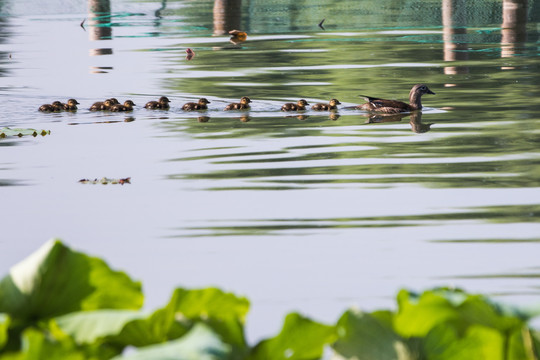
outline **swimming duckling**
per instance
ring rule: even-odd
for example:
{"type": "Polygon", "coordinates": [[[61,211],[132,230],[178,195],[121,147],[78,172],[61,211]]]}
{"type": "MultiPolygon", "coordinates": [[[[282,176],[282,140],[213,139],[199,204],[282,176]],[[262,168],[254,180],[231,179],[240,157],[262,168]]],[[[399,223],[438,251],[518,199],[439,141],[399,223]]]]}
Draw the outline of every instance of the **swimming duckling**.
{"type": "Polygon", "coordinates": [[[207,104],[211,103],[205,98],[200,98],[197,103],[191,102],[189,102],[183,105],[182,109],[187,111],[196,110],[206,110],[207,108],[207,104]]]}
{"type": "Polygon", "coordinates": [[[144,107],[144,108],[151,109],[160,109],[167,110],[171,107],[169,105],[170,101],[167,97],[163,96],[161,97],[160,97],[158,101],[151,101],[147,103],[144,107]]]}
{"type": "Polygon", "coordinates": [[[54,105],[50,104],[44,104],[40,106],[38,110],[42,112],[52,112],[57,111],[54,105]]]}
{"type": "Polygon", "coordinates": [[[304,99],[300,99],[296,104],[292,103],[286,103],[281,107],[281,111],[299,111],[306,110],[305,106],[310,104],[304,99]]]}
{"type": "Polygon", "coordinates": [[[336,110],[338,105],[342,104],[336,99],[331,99],[329,103],[330,104],[318,103],[312,106],[312,109],[315,110],[319,111],[336,110]]]}
{"type": "Polygon", "coordinates": [[[409,104],[399,101],[382,99],[361,95],[367,102],[367,103],[355,107],[358,109],[376,112],[388,113],[391,114],[403,112],[408,112],[422,109],[421,98],[423,94],[431,94],[436,95],[425,84],[417,84],[412,87],[409,96],[409,104]]]}
{"type": "Polygon", "coordinates": [[[230,42],[236,45],[240,43],[245,41],[247,38],[247,33],[243,31],[237,30],[233,30],[229,31],[230,36],[231,34],[230,42]]]}
{"type": "Polygon", "coordinates": [[[244,96],[244,97],[241,98],[240,103],[232,103],[227,105],[224,109],[225,111],[230,110],[242,110],[249,109],[250,107],[249,103],[251,103],[251,101],[249,97],[244,96]]]}
{"type": "Polygon", "coordinates": [[[44,112],[58,112],[64,110],[64,104],[59,101],[55,101],[51,104],[44,104],[39,107],[39,111],[44,112]]]}
{"type": "Polygon", "coordinates": [[[109,109],[110,111],[115,112],[120,112],[133,111],[133,106],[137,106],[131,100],[127,100],[123,103],[125,104],[118,104],[112,105],[109,109]]]}
{"type": "Polygon", "coordinates": [[[75,111],[77,110],[77,106],[75,106],[79,104],[80,103],[76,101],[78,100],[73,99],[69,99],[66,104],[63,104],[63,107],[65,111],[75,111]]]}
{"type": "Polygon", "coordinates": [[[64,110],[64,104],[59,101],[54,101],[51,105],[53,106],[55,110],[53,110],[59,112],[63,110],[64,110]]]}

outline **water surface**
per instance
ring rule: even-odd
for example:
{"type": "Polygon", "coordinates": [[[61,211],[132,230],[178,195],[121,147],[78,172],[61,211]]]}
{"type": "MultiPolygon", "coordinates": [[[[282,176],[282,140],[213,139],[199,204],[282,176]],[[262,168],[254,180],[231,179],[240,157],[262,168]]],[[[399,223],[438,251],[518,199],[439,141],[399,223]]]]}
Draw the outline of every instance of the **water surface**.
{"type": "Polygon", "coordinates": [[[221,13],[219,1],[119,1],[87,4],[50,2],[43,9],[31,1],[0,2],[0,126],[51,130],[50,136],[0,138],[0,194],[2,198],[0,260],[2,273],[50,237],[59,237],[76,248],[107,258],[110,264],[143,281],[149,309],[164,304],[175,286],[198,287],[215,286],[247,296],[253,303],[248,325],[251,339],[276,333],[286,312],[297,310],[323,321],[332,321],[350,305],[371,309],[393,306],[393,298],[400,287],[422,290],[434,286],[456,286],[518,304],[538,303],[539,288],[540,192],[540,83],[538,40],[538,3],[524,4],[523,11],[497,1],[399,1],[382,8],[374,1],[297,2],[281,1],[250,1],[221,13]],[[425,82],[437,95],[423,97],[424,112],[395,117],[372,116],[347,107],[361,103],[360,94],[405,100],[412,84],[425,82]],[[313,103],[338,98],[343,104],[336,113],[281,113],[281,104],[303,98],[313,103]],[[113,96],[136,101],[136,110],[130,114],[94,113],[87,110],[93,102],[113,96]],[[40,104],[74,97],[81,103],[78,113],[43,114],[36,111],[40,104]],[[81,185],[80,178],[131,178],[131,185],[81,185]],[[224,112],[225,104],[247,95],[254,101],[249,112],[224,112]],[[205,97],[211,101],[209,111],[186,113],[180,110],[183,103],[205,97]],[[150,111],[141,106],[163,94],[172,100],[170,111],[150,111]],[[247,41],[233,44],[226,33],[232,27],[248,31],[247,41]],[[503,24],[503,9],[517,21],[503,24]],[[197,55],[187,61],[185,48],[192,48],[197,55]]]}

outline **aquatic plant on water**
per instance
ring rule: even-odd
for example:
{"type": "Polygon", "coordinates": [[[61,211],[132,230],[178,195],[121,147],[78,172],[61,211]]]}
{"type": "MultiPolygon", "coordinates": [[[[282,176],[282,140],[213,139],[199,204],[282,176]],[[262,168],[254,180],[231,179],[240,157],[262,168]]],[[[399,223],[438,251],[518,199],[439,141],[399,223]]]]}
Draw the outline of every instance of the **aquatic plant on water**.
{"type": "Polygon", "coordinates": [[[499,305],[482,296],[445,288],[429,290],[419,294],[402,289],[397,296],[397,310],[383,310],[368,313],[353,309],[348,310],[333,324],[323,324],[296,313],[286,315],[281,333],[252,345],[247,343],[245,336],[245,321],[250,302],[245,298],[213,288],[191,290],[180,288],[174,290],[170,300],[165,306],[149,313],[140,310],[144,299],[140,284],[122,272],[112,270],[103,260],[72,250],[57,240],[48,242],[26,259],[14,266],[0,282],[0,359],[247,359],[251,360],[268,359],[317,359],[330,352],[335,359],[397,359],[401,360],[424,359],[450,360],[455,359],[540,359],[540,333],[529,326],[528,321],[538,313],[499,305]]]}

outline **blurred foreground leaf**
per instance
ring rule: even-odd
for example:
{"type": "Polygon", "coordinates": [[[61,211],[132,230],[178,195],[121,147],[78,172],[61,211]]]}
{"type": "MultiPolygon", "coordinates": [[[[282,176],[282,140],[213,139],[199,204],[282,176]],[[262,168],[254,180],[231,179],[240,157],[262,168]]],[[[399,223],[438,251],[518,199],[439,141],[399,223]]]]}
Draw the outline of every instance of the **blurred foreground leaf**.
{"type": "Polygon", "coordinates": [[[177,340],[170,341],[162,344],[145,347],[132,354],[116,357],[113,360],[171,360],[186,359],[209,360],[215,360],[228,359],[231,351],[231,346],[227,344],[209,327],[203,324],[196,324],[188,334],[177,340]]]}
{"type": "Polygon", "coordinates": [[[142,306],[143,300],[140,283],[132,281],[125,273],[111,270],[103,260],[73,251],[65,246],[59,241],[50,240],[39,249],[24,260],[11,268],[9,274],[0,281],[0,311],[9,314],[12,320],[24,323],[41,320],[80,310],[108,309],[137,309],[142,306]]]}

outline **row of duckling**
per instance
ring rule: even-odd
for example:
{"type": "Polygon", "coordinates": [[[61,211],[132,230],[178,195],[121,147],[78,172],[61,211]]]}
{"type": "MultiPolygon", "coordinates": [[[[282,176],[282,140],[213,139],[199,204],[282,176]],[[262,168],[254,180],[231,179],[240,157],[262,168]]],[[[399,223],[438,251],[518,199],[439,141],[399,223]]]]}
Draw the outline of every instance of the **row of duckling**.
{"type": "MultiPolygon", "coordinates": [[[[388,100],[361,95],[367,102],[352,108],[356,109],[391,114],[403,112],[408,112],[422,109],[421,98],[423,94],[436,94],[423,84],[416,84],[411,90],[409,96],[409,104],[395,100],[388,100]]],[[[111,111],[115,112],[124,111],[132,111],[135,105],[132,100],[127,100],[121,105],[116,98],[111,98],[104,101],[94,103],[89,110],[94,111],[111,111]]],[[[66,104],[56,101],[51,104],[42,105],[39,110],[44,112],[69,111],[77,110],[78,102],[74,99],[69,99],[66,104]]],[[[201,98],[196,102],[188,102],[182,106],[182,110],[188,111],[199,110],[207,110],[210,103],[206,98],[201,98]]],[[[248,110],[252,101],[249,97],[243,96],[238,103],[230,103],[222,110],[248,110]]],[[[168,110],[170,101],[167,97],[163,96],[156,101],[151,101],[145,104],[144,108],[151,109],[155,109],[168,110]]],[[[338,99],[331,99],[328,104],[324,103],[317,103],[311,106],[311,110],[322,111],[332,111],[337,109],[337,105],[341,105],[338,99]]],[[[285,103],[281,108],[282,111],[306,111],[306,106],[310,105],[305,99],[301,99],[296,103],[285,103]]]]}

